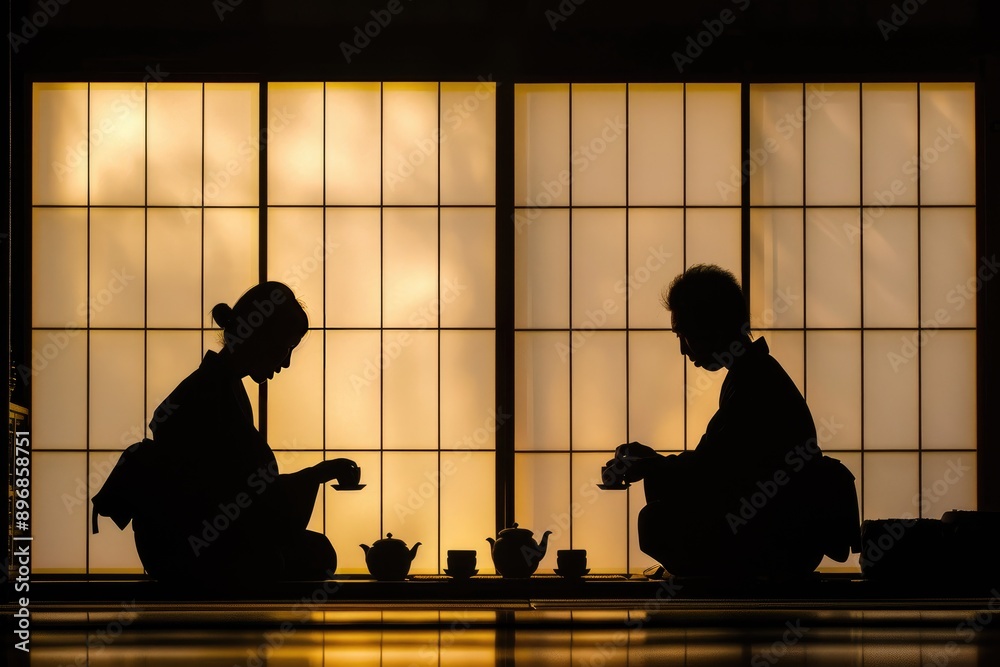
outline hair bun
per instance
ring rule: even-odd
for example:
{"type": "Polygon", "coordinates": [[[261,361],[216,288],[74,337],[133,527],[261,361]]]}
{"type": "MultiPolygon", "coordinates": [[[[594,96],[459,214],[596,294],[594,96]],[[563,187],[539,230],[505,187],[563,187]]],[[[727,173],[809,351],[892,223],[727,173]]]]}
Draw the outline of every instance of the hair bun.
{"type": "Polygon", "coordinates": [[[218,325],[224,329],[226,329],[232,321],[234,312],[232,308],[227,304],[223,303],[219,303],[213,307],[211,314],[213,319],[218,325]]]}

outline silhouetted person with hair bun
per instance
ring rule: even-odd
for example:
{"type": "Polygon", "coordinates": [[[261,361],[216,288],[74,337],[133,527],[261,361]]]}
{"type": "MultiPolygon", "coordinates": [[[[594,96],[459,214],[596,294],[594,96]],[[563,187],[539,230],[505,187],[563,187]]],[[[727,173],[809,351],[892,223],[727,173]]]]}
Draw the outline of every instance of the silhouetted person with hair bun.
{"type": "Polygon", "coordinates": [[[290,365],[294,349],[308,330],[308,317],[286,284],[266,281],[250,289],[232,307],[220,303],[212,309],[212,318],[222,327],[224,344],[221,352],[208,351],[199,368],[189,375],[159,406],[150,424],[153,436],[148,492],[133,520],[137,551],[148,573],[162,580],[244,582],[272,579],[325,579],[336,570],[337,556],[326,536],[306,529],[320,485],[357,468],[349,459],[333,459],[292,474],[279,474],[276,457],[254,425],[251,404],[242,381],[247,376],[261,384],[290,365]]]}
{"type": "Polygon", "coordinates": [[[643,480],[647,504],[639,513],[638,534],[641,550],[656,559],[673,575],[801,575],[813,572],[825,554],[843,562],[860,544],[858,508],[853,476],[840,462],[822,455],[813,418],[800,391],[772,355],[764,339],[751,340],[748,308],[741,288],[733,274],[715,265],[694,265],[671,281],[662,301],[671,314],[671,327],[679,341],[681,353],[697,367],[712,371],[728,368],[719,399],[719,405],[696,449],[664,457],[646,445],[634,442],[619,446],[609,465],[622,472],[627,481],[643,480]]]}

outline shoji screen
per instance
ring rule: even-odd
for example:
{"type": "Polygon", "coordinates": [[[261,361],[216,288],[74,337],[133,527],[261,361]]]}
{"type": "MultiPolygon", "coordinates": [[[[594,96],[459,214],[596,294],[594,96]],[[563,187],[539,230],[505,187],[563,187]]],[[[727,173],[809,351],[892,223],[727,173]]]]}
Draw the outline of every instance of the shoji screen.
{"type": "Polygon", "coordinates": [[[517,85],[515,92],[515,377],[516,423],[515,518],[527,528],[554,531],[549,548],[586,548],[594,572],[640,571],[652,563],[638,548],[634,521],[644,502],[640,484],[625,493],[599,491],[600,467],[618,444],[636,439],[668,453],[695,446],[715,408],[724,373],[710,374],[684,362],[659,299],[662,287],[688,264],[711,261],[741,274],[740,181],[730,184],[730,169],[740,161],[740,87],[734,84],[576,85],[517,85]]]}
{"type": "Polygon", "coordinates": [[[341,572],[367,573],[360,542],[368,544],[389,532],[410,544],[422,542],[410,572],[439,572],[448,549],[479,549],[479,570],[490,572],[491,562],[485,538],[495,533],[495,178],[495,91],[492,83],[292,83],[267,85],[269,113],[289,118],[286,126],[268,136],[267,268],[269,277],[289,283],[309,312],[311,330],[293,355],[293,364],[268,389],[268,438],[283,467],[293,470],[325,458],[348,457],[359,463],[366,490],[348,493],[327,489],[317,504],[312,527],[327,533],[338,552],[341,572]]]}
{"type": "Polygon", "coordinates": [[[89,535],[89,499],[100,488],[123,448],[145,436],[152,412],[169,391],[198,365],[205,349],[218,346],[208,311],[218,300],[231,302],[258,279],[258,86],[254,84],[39,83],[34,86],[32,122],[32,351],[30,383],[34,449],[34,563],[37,571],[141,571],[129,529],[122,533],[110,525],[97,536],[89,535]]]}
{"type": "Polygon", "coordinates": [[[751,85],[751,302],[753,323],[803,391],[817,421],[821,446],[855,472],[865,519],[916,516],[939,518],[945,510],[976,508],[976,299],[978,266],[976,255],[974,88],[973,84],[751,85]]]}

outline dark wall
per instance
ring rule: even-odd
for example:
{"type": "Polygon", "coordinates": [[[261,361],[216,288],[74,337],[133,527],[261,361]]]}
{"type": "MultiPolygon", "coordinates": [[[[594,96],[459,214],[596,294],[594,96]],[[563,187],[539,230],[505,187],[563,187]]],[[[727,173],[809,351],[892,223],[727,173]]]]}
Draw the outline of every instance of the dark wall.
{"type": "MultiPolygon", "coordinates": [[[[408,80],[587,81],[974,80],[979,90],[981,255],[992,256],[998,225],[989,193],[997,191],[997,170],[990,162],[1000,140],[995,39],[999,3],[992,0],[768,0],[647,1],[633,0],[519,0],[484,2],[469,0],[128,0],[13,0],[10,6],[13,190],[12,239],[2,239],[4,269],[23,282],[25,274],[26,178],[30,165],[26,147],[25,102],[32,80],[141,80],[155,75],[174,80],[408,80]]],[[[993,408],[1000,361],[992,343],[1000,333],[999,287],[988,283],[980,294],[981,444],[980,506],[1000,509],[1000,485],[983,481],[1000,479],[1000,451],[995,434],[1000,427],[1000,412],[993,408]]],[[[25,349],[23,285],[12,288],[13,344],[21,363],[25,349]]]]}

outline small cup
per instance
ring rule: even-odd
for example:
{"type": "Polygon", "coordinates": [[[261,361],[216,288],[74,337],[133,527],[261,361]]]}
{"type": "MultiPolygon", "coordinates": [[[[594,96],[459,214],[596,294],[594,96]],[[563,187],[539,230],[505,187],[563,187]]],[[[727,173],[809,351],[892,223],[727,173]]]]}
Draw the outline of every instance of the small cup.
{"type": "Polygon", "coordinates": [[[624,472],[617,464],[613,466],[602,466],[601,473],[603,484],[607,487],[613,487],[624,486],[626,481],[624,476],[624,472]],[[619,470],[615,470],[617,466],[619,470]]]}
{"type": "Polygon", "coordinates": [[[358,486],[361,478],[361,467],[355,467],[344,472],[337,478],[338,485],[349,488],[358,486]]]}
{"type": "Polygon", "coordinates": [[[583,573],[587,568],[587,553],[585,549],[557,550],[557,566],[560,572],[565,575],[578,575],[583,573]]]}
{"type": "Polygon", "coordinates": [[[475,550],[449,550],[447,553],[447,564],[449,573],[453,575],[464,576],[471,575],[476,569],[477,559],[476,561],[477,553],[475,550]]]}

